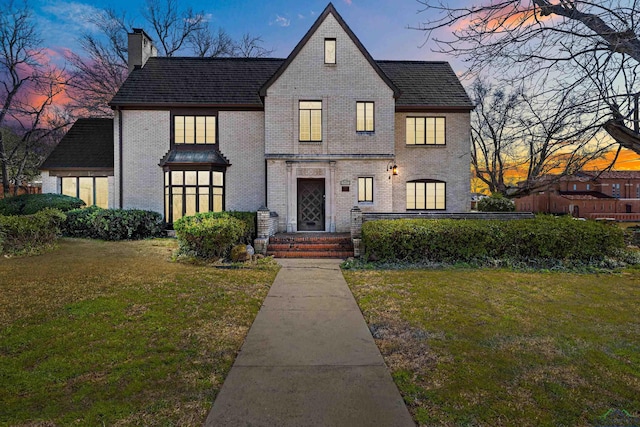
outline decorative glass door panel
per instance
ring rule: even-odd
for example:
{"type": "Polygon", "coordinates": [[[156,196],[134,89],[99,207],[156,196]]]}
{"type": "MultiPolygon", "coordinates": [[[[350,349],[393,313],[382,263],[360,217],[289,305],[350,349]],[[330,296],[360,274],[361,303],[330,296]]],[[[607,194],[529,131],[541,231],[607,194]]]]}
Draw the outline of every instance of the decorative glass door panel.
{"type": "Polygon", "coordinates": [[[297,219],[299,231],[325,231],[325,183],[324,179],[298,179],[297,205],[298,215],[297,219]]]}

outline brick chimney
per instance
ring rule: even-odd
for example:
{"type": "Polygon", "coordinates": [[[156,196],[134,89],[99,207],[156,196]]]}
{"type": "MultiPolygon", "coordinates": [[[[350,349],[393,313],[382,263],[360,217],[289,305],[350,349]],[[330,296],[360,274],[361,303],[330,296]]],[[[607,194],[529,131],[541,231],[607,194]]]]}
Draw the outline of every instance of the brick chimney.
{"type": "Polygon", "coordinates": [[[128,34],[128,67],[130,72],[137,67],[142,68],[149,58],[157,56],[157,48],[154,46],[150,37],[143,29],[133,28],[133,32],[128,34]]]}

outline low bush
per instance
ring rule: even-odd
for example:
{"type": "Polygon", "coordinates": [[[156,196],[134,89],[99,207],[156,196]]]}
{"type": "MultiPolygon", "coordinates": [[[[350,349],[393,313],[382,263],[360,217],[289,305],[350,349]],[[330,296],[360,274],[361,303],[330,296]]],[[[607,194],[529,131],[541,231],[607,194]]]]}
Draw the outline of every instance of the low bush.
{"type": "Polygon", "coordinates": [[[95,238],[105,240],[134,240],[158,236],[162,234],[164,227],[162,216],[157,212],[141,210],[111,209],[103,209],[94,206],[83,209],[76,209],[67,213],[67,219],[63,226],[63,235],[72,237],[95,238]]]}
{"type": "Polygon", "coordinates": [[[584,261],[601,260],[608,256],[612,256],[624,246],[623,232],[617,227],[593,221],[576,221],[569,217],[539,216],[531,220],[500,221],[494,220],[435,220],[413,219],[371,221],[363,224],[362,233],[366,258],[375,261],[400,261],[416,263],[442,262],[451,263],[506,258],[518,260],[545,259],[584,261]]]}
{"type": "Polygon", "coordinates": [[[60,225],[66,220],[66,215],[60,211],[55,209],[45,209],[31,215],[22,215],[0,216],[0,252],[10,254],[37,253],[53,244],[60,233],[60,225]]]}
{"type": "Polygon", "coordinates": [[[229,213],[202,213],[181,218],[173,223],[180,246],[180,252],[200,258],[211,259],[227,257],[232,247],[246,238],[248,231],[248,226],[246,222],[233,216],[229,213]]]}
{"type": "Polygon", "coordinates": [[[0,215],[31,215],[48,208],[55,209],[64,212],[79,208],[86,204],[81,200],[77,198],[59,194],[27,194],[18,196],[0,199],[0,215]]]}
{"type": "Polygon", "coordinates": [[[499,193],[493,193],[490,197],[486,197],[479,200],[477,206],[478,210],[482,212],[510,212],[515,211],[515,203],[511,200],[505,197],[499,193]]]}

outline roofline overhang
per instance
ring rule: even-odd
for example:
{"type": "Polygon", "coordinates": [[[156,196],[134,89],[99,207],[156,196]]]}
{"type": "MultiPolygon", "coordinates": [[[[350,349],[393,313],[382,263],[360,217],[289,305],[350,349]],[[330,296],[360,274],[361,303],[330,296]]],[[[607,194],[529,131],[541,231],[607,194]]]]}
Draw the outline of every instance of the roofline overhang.
{"type": "Polygon", "coordinates": [[[204,108],[235,111],[264,111],[264,105],[248,104],[217,104],[195,103],[119,103],[115,104],[110,102],[109,106],[114,110],[124,110],[128,109],[145,110],[168,110],[180,108],[204,108]]]}
{"type": "Polygon", "coordinates": [[[401,91],[382,70],[344,20],[337,11],[331,2],[330,2],[311,27],[295,47],[291,53],[272,76],[263,84],[259,91],[260,97],[266,97],[268,89],[284,72],[324,21],[329,14],[333,15],[339,24],[354,43],[374,70],[393,92],[396,99],[400,96],[401,91]]]}
{"type": "Polygon", "coordinates": [[[395,110],[397,112],[469,112],[474,110],[476,106],[437,106],[415,105],[396,105],[395,110]]]}
{"type": "Polygon", "coordinates": [[[48,171],[54,173],[80,172],[82,171],[89,172],[111,172],[112,175],[114,171],[114,167],[81,167],[77,166],[71,167],[44,167],[42,166],[37,169],[43,171],[48,171]]]}

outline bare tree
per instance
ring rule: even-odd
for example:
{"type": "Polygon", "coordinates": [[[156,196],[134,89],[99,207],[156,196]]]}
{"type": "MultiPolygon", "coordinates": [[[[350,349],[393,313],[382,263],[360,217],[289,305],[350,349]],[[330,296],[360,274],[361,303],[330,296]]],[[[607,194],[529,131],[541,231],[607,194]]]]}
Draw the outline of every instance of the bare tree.
{"type": "Polygon", "coordinates": [[[235,48],[236,44],[224,29],[219,28],[216,34],[208,27],[204,27],[195,31],[189,36],[188,41],[194,54],[199,57],[229,57],[234,56],[235,48]]]}
{"type": "Polygon", "coordinates": [[[146,6],[142,11],[142,15],[152,27],[163,56],[171,57],[183,47],[193,33],[201,30],[205,27],[204,16],[202,12],[196,13],[190,8],[180,9],[177,0],[146,0],[146,6]]]}
{"type": "Polygon", "coordinates": [[[589,104],[581,101],[572,90],[568,89],[560,94],[553,92],[553,98],[536,88],[524,85],[510,92],[493,88],[485,82],[477,80],[472,87],[476,108],[472,114],[472,166],[476,177],[486,184],[492,193],[500,193],[510,197],[525,195],[545,184],[549,184],[548,178],[552,176],[556,179],[583,169],[590,162],[601,157],[612,145],[597,138],[599,118],[591,113],[589,104]]]}
{"type": "Polygon", "coordinates": [[[260,36],[254,36],[249,33],[245,33],[240,40],[236,45],[234,51],[234,56],[239,57],[267,57],[273,53],[273,49],[268,49],[262,46],[263,41],[260,36]]]}
{"type": "Polygon", "coordinates": [[[529,80],[545,81],[545,91],[555,90],[559,93],[571,88],[573,95],[591,103],[587,111],[601,118],[601,125],[609,118],[619,122],[633,120],[634,109],[630,101],[640,90],[638,83],[640,62],[640,0],[476,0],[473,5],[455,6],[436,0],[416,0],[424,6],[423,10],[429,18],[419,29],[426,31],[429,38],[443,28],[451,28],[451,37],[434,39],[440,51],[464,58],[470,66],[469,75],[477,75],[483,71],[499,69],[503,80],[507,83],[529,80]]]}
{"type": "Polygon", "coordinates": [[[127,56],[127,34],[132,25],[127,23],[124,13],[120,14],[111,9],[106,9],[96,15],[87,17],[88,22],[94,25],[99,30],[98,34],[86,32],[80,36],[80,43],[84,52],[83,56],[73,53],[67,58],[73,70],[71,85],[69,93],[74,102],[70,107],[77,116],[111,117],[113,113],[108,104],[128,75],[127,56]]]}

